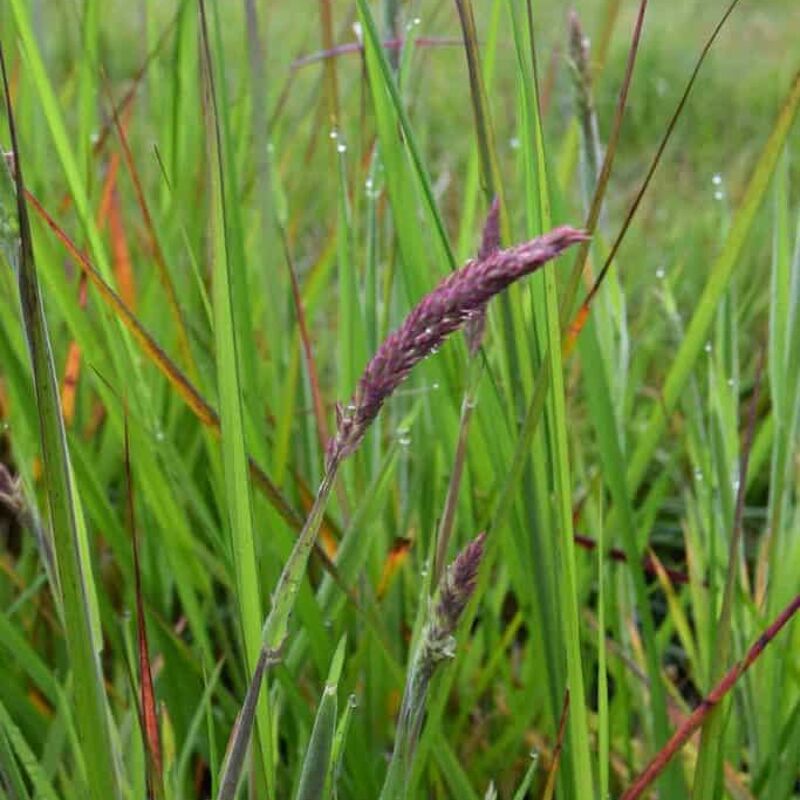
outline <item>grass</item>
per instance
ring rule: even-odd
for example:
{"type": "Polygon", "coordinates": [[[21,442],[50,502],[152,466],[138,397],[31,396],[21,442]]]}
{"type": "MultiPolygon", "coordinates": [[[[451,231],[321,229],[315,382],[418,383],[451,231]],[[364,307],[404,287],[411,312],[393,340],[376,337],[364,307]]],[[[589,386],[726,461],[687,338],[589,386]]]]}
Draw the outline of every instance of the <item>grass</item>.
{"type": "Polygon", "coordinates": [[[704,45],[725,8],[710,4],[595,3],[576,7],[591,43],[591,97],[602,149],[616,142],[582,277],[564,257],[492,300],[482,347],[473,357],[457,335],[413,371],[327,486],[324,446],[367,361],[425,293],[477,252],[483,219],[495,194],[501,198],[500,236],[505,247],[563,223],[584,225],[598,177],[589,154],[592,126],[581,123],[564,6],[523,0],[311,3],[303,25],[288,4],[46,4],[12,0],[0,9],[0,31],[18,140],[17,183],[3,173],[0,224],[0,798],[395,797],[643,797],[656,786],[662,798],[793,798],[800,794],[800,630],[793,618],[798,590],[800,331],[796,114],[800,90],[791,42],[800,17],[789,2],[740,3],[711,46],[623,239],[614,245],[704,45]],[[424,721],[385,784],[406,682],[414,679],[440,572],[468,540],[488,531],[476,588],[423,696],[424,721]],[[353,41],[355,23],[365,50],[292,67],[293,59],[353,41]],[[391,30],[421,42],[390,52],[380,46],[391,30]],[[578,319],[574,313],[606,261],[610,269],[578,319]],[[310,560],[290,553],[306,517],[310,560]],[[627,66],[632,64],[630,92],[616,111],[627,66]],[[631,51],[635,20],[644,13],[642,39],[631,51]]]}

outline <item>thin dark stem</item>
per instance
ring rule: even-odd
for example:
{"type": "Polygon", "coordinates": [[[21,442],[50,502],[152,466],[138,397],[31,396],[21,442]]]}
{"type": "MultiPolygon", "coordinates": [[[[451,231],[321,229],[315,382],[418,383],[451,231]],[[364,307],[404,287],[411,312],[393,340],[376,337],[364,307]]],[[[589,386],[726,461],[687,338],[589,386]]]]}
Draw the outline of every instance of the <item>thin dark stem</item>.
{"type": "MultiPolygon", "coordinates": [[[[671,118],[643,182],[628,212],[621,228],[614,242],[603,266],[585,300],[583,306],[587,308],[599,290],[625,236],[635,214],[648,188],[686,103],[701,68],[709,51],[729,17],[740,0],[733,0],[730,4],[706,42],[697,61],[679,102],[671,118]]],[[[592,230],[591,226],[587,226],[588,230],[592,230]]]]}
{"type": "Polygon", "coordinates": [[[561,759],[566,731],[566,726],[569,714],[570,698],[569,689],[565,689],[564,697],[555,746],[553,751],[551,763],[543,796],[544,800],[550,800],[553,796],[555,789],[555,783],[561,759]]]}
{"type": "MultiPolygon", "coordinates": [[[[586,228],[589,233],[594,231],[599,220],[622,128],[622,124],[642,32],[647,4],[647,0],[641,0],[633,32],[624,75],[615,110],[614,118],[603,161],[594,189],[589,212],[586,223],[586,228]]],[[[568,286],[564,294],[561,310],[562,322],[568,319],[577,293],[581,275],[585,266],[589,252],[589,243],[586,242],[579,247],[568,286]]]]}

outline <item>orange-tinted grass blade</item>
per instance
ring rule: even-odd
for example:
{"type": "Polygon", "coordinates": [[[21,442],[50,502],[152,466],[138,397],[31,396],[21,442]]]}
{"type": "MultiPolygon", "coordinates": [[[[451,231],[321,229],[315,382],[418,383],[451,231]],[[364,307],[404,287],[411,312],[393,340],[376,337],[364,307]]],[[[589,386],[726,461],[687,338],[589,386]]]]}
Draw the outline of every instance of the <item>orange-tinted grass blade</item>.
{"type": "Polygon", "coordinates": [[[123,224],[118,190],[114,189],[111,194],[108,218],[110,238],[111,238],[113,270],[122,301],[132,310],[136,310],[136,285],[131,258],[123,224]]]}
{"type": "MultiPolygon", "coordinates": [[[[61,394],[62,413],[66,427],[71,427],[75,414],[77,388],[80,374],[81,356],[81,349],[76,341],[72,340],[69,345],[66,358],[61,394]]],[[[87,301],[87,279],[82,273],[79,282],[79,308],[85,309],[87,301]]]]}
{"type": "Polygon", "coordinates": [[[81,351],[77,342],[73,340],[69,343],[65,365],[61,396],[62,411],[65,427],[70,428],[74,422],[76,403],[76,392],[80,371],[81,351]]]}
{"type": "Polygon", "coordinates": [[[586,323],[590,312],[590,305],[588,301],[582,304],[575,316],[573,320],[569,323],[567,331],[564,337],[562,348],[562,355],[565,360],[572,354],[576,345],[578,337],[586,323]]]}
{"type": "MultiPolygon", "coordinates": [[[[81,349],[77,342],[73,340],[69,344],[65,365],[61,396],[62,410],[65,426],[70,428],[74,421],[78,380],[79,380],[81,360],[81,349]]],[[[119,155],[115,153],[110,157],[104,180],[97,212],[97,225],[102,231],[109,216],[112,201],[115,191],[119,162],[119,155]]],[[[79,281],[79,305],[81,309],[85,309],[87,301],[87,279],[86,274],[82,272],[79,281]]]]}
{"type": "Polygon", "coordinates": [[[140,689],[140,715],[146,755],[146,781],[148,798],[152,799],[162,796],[163,774],[163,766],[159,732],[159,723],[156,705],[146,627],[146,620],[142,592],[138,537],[135,520],[134,493],[131,470],[128,426],[126,409],[124,439],[124,461],[127,489],[128,518],[133,550],[134,582],[137,623],[137,643],[140,689]]]}
{"type": "Polygon", "coordinates": [[[568,688],[565,692],[560,719],[556,743],[553,752],[552,759],[548,773],[545,789],[542,795],[543,800],[552,800],[554,795],[556,779],[561,758],[566,730],[566,725],[568,718],[570,697],[568,688]]]}
{"type": "Polygon", "coordinates": [[[161,247],[144,193],[138,172],[128,142],[124,127],[113,105],[113,101],[106,81],[104,80],[104,87],[112,108],[112,120],[121,146],[122,156],[133,185],[134,191],[147,234],[148,244],[154,260],[159,280],[164,290],[167,304],[176,326],[179,350],[185,366],[193,378],[197,378],[196,364],[192,355],[185,321],[178,302],[176,290],[168,269],[163,251],[161,247]]]}
{"type": "Polygon", "coordinates": [[[319,541],[324,552],[331,561],[335,560],[338,550],[338,540],[331,534],[330,529],[322,525],[319,536],[319,541]]]}
{"type": "Polygon", "coordinates": [[[88,441],[94,437],[105,419],[106,414],[104,405],[97,399],[92,406],[91,412],[88,420],[83,429],[82,434],[83,438],[88,441]]]}
{"type": "MultiPolygon", "coordinates": [[[[116,293],[102,278],[88,259],[29,191],[24,192],[31,205],[61,242],[99,293],[102,299],[119,318],[145,353],[178,393],[197,418],[216,435],[220,435],[221,428],[218,415],[184,374],[171,360],[116,293]]],[[[251,476],[257,486],[292,530],[299,533],[303,524],[303,519],[252,457],[248,456],[248,467],[251,476]]],[[[345,584],[334,565],[321,547],[315,544],[314,548],[326,570],[357,607],[354,594],[345,584]]],[[[324,522],[332,532],[336,529],[331,520],[325,516],[324,522]]]]}
{"type": "Polygon", "coordinates": [[[114,152],[109,159],[104,180],[97,212],[97,226],[102,231],[108,219],[112,196],[113,192],[115,191],[120,158],[118,153],[114,152]]]}
{"type": "Polygon", "coordinates": [[[381,575],[376,592],[377,599],[380,600],[384,597],[394,577],[402,566],[407,561],[412,543],[410,539],[398,538],[392,545],[383,566],[381,575]]]}
{"type": "MultiPolygon", "coordinates": [[[[61,242],[99,293],[102,299],[119,318],[146,354],[171,384],[199,420],[219,436],[220,422],[217,413],[205,400],[189,380],[171,360],[116,293],[102,278],[88,259],[78,248],[32,194],[26,190],[26,195],[31,205],[61,242]]],[[[302,521],[297,513],[289,504],[280,491],[251,459],[250,470],[256,482],[284,519],[295,529],[299,529],[302,521]]]]}
{"type": "Polygon", "coordinates": [[[213,429],[219,427],[219,421],[215,412],[206,402],[179,369],[175,366],[149,333],[144,329],[116,292],[106,283],[86,257],[43,207],[33,194],[26,190],[26,197],[36,211],[61,242],[99,293],[106,304],[115,312],[137,342],[174,387],[200,420],[207,426],[213,429]]]}

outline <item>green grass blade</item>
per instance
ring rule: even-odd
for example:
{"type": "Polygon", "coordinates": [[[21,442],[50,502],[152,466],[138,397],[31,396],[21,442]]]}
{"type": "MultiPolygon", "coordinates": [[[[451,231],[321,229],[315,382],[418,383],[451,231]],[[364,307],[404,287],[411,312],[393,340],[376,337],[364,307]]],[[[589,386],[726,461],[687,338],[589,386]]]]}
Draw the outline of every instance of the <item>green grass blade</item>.
{"type": "MultiPolygon", "coordinates": [[[[212,63],[223,64],[218,15],[214,17],[215,60],[211,61],[210,42],[204,5],[201,1],[200,9],[208,79],[213,113],[209,142],[215,142],[211,150],[210,173],[218,176],[212,180],[216,222],[214,236],[217,261],[213,286],[214,329],[216,343],[217,383],[220,400],[221,442],[231,553],[234,566],[239,620],[248,677],[254,674],[260,653],[262,613],[247,457],[245,445],[239,350],[241,337],[234,321],[234,301],[231,290],[235,283],[234,274],[244,271],[240,248],[234,244],[241,241],[241,218],[230,211],[238,202],[227,171],[232,165],[231,143],[219,114],[212,63]]],[[[270,713],[266,693],[259,700],[256,713],[258,751],[269,794],[274,791],[274,768],[272,757],[270,713]]]]}
{"type": "MultiPolygon", "coordinates": [[[[569,750],[577,796],[591,797],[594,791],[589,749],[589,728],[586,710],[578,612],[578,586],[576,577],[572,509],[572,486],[569,461],[559,308],[554,264],[550,263],[543,270],[543,280],[533,280],[537,339],[540,354],[548,360],[551,390],[547,402],[550,464],[554,474],[555,529],[551,546],[556,557],[561,578],[558,583],[559,613],[562,630],[562,645],[566,653],[567,684],[573,702],[568,724],[571,746],[569,750]]],[[[548,230],[552,225],[552,219],[547,161],[539,102],[536,54],[533,48],[533,33],[530,4],[527,8],[527,19],[523,18],[520,2],[508,0],[515,38],[526,125],[532,135],[524,144],[531,166],[535,197],[530,195],[527,209],[529,221],[535,218],[540,230],[548,230]],[[530,54],[526,56],[523,46],[525,39],[529,42],[530,54]],[[521,67],[528,64],[532,67],[530,75],[521,67]]]]}
{"type": "Polygon", "coordinates": [[[664,382],[659,401],[653,408],[645,430],[632,454],[627,473],[629,486],[634,492],[641,483],[649,463],[667,424],[668,416],[674,409],[706,340],[719,301],[730,279],[764,196],[800,104],[800,73],[797,72],[770,135],[761,153],[733,220],[723,248],[711,267],[708,280],[698,301],[696,309],[664,382]]]}
{"type": "Polygon", "coordinates": [[[336,733],[338,684],[340,679],[345,651],[346,639],[342,638],[333,657],[307,748],[299,784],[295,796],[295,800],[317,800],[325,796],[325,786],[329,783],[333,765],[333,749],[336,733]]]}
{"type": "Polygon", "coordinates": [[[95,590],[90,565],[86,559],[87,545],[81,538],[80,516],[77,510],[78,499],[70,465],[52,353],[34,256],[32,236],[25,198],[23,163],[13,119],[3,54],[0,49],[5,94],[16,167],[17,210],[19,222],[20,250],[18,279],[23,321],[29,345],[38,414],[49,520],[58,570],[58,586],[52,589],[60,601],[73,679],[77,724],[88,774],[90,796],[99,800],[112,800],[119,797],[119,786],[99,657],[101,643],[93,616],[95,590]]]}

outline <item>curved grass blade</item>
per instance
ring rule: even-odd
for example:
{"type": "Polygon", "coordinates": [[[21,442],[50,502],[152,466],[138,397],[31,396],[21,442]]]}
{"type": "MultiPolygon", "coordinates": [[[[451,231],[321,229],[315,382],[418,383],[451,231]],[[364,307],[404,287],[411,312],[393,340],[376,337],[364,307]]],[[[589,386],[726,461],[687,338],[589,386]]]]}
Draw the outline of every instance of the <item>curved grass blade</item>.
{"type": "Polygon", "coordinates": [[[344,658],[346,640],[343,636],[334,655],[317,712],[310,739],[307,747],[300,780],[294,800],[318,800],[325,795],[325,788],[331,777],[333,765],[333,749],[336,732],[337,708],[337,691],[344,658]]]}
{"type": "MultiPolygon", "coordinates": [[[[60,800],[39,760],[4,704],[0,701],[0,736],[3,740],[0,744],[0,757],[12,757],[12,749],[18,761],[22,764],[33,788],[37,799],[44,800],[60,800]]],[[[22,777],[16,768],[16,764],[12,762],[9,771],[14,783],[22,777]]],[[[20,793],[20,798],[30,797],[23,785],[24,794],[20,793]]]]}
{"type": "Polygon", "coordinates": [[[64,629],[72,672],[76,722],[87,770],[90,797],[100,800],[111,800],[121,797],[99,657],[100,642],[93,618],[94,586],[81,524],[81,517],[71,469],[52,354],[34,257],[33,244],[25,196],[22,161],[9,92],[4,53],[0,45],[0,58],[10,134],[15,161],[15,184],[20,243],[18,278],[23,321],[28,341],[40,428],[44,480],[59,583],[52,590],[61,599],[64,629]]]}

